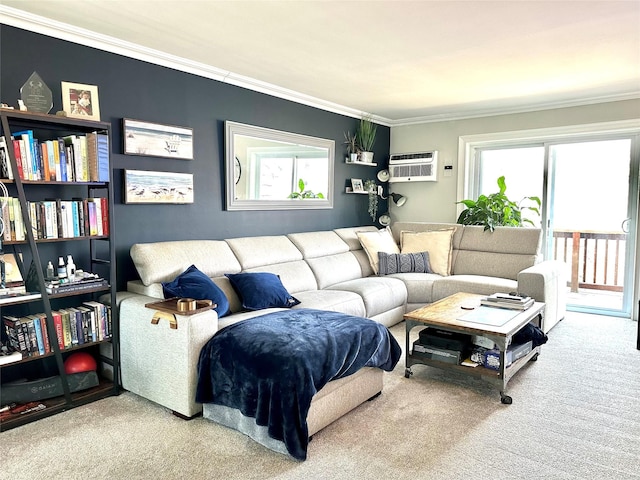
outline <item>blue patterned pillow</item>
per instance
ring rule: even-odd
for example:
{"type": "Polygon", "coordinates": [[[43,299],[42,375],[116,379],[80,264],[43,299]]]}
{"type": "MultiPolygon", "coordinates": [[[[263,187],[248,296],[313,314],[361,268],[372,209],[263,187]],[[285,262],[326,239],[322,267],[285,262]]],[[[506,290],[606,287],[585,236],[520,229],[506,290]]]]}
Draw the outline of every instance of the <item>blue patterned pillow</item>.
{"type": "Polygon", "coordinates": [[[392,253],[378,252],[379,262],[379,275],[385,275],[397,273],[407,273],[411,272],[422,273],[433,273],[430,264],[428,252],[410,253],[401,254],[392,253]]]}
{"type": "Polygon", "coordinates": [[[176,297],[185,298],[192,298],[196,300],[210,299],[218,306],[214,308],[220,318],[230,313],[230,307],[228,299],[222,290],[205,274],[197,269],[194,264],[172,281],[162,283],[163,293],[165,298],[172,298],[176,297]]]}
{"type": "Polygon", "coordinates": [[[264,272],[247,272],[249,273],[224,274],[229,280],[234,289],[241,299],[243,308],[250,310],[257,310],[276,307],[287,308],[300,304],[299,300],[289,294],[278,276],[272,273],[264,272]]]}

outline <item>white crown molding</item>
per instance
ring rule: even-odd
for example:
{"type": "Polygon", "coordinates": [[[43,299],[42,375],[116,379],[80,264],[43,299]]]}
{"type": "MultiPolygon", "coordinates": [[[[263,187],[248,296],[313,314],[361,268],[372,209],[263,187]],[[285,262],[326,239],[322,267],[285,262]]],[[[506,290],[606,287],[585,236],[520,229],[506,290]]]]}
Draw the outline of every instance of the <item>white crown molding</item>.
{"type": "MultiPolygon", "coordinates": [[[[360,118],[368,113],[311,96],[252,78],[156,50],[43,17],[31,14],[18,9],[0,5],[0,23],[9,25],[26,30],[132,58],[237,86],[334,113],[356,118],[360,118]]],[[[373,120],[382,125],[389,126],[392,120],[373,115],[373,120]]]]}
{"type": "MultiPolygon", "coordinates": [[[[113,53],[237,86],[301,104],[349,117],[359,118],[370,113],[307,95],[302,93],[228,71],[132,43],[43,17],[31,14],[18,9],[0,5],[0,23],[113,53]]],[[[475,109],[464,112],[444,113],[395,120],[377,115],[371,115],[374,122],[384,126],[393,127],[447,121],[532,112],[552,109],[565,108],[640,98],[640,91],[632,93],[588,98],[570,101],[549,102],[517,107],[475,109]]]]}
{"type": "Polygon", "coordinates": [[[468,110],[464,113],[438,114],[409,118],[395,120],[391,120],[390,126],[400,126],[429,123],[460,120],[503,115],[526,113],[538,111],[566,108],[584,106],[619,101],[640,99],[640,91],[630,93],[586,98],[577,100],[539,103],[525,106],[498,108],[487,108],[477,109],[473,111],[468,110]]]}

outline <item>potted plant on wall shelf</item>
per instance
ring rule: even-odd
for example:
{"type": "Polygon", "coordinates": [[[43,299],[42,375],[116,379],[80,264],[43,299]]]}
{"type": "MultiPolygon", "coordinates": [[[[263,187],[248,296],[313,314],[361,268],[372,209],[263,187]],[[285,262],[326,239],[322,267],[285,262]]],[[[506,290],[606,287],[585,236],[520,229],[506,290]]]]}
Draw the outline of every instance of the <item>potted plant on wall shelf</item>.
{"type": "Polygon", "coordinates": [[[363,116],[360,121],[359,127],[356,133],[357,141],[361,151],[360,156],[361,161],[369,163],[373,162],[373,148],[375,141],[377,126],[372,120],[372,116],[363,116]]]}
{"type": "Polygon", "coordinates": [[[369,179],[365,181],[364,188],[368,195],[368,212],[371,217],[374,222],[377,218],[378,202],[378,186],[374,180],[369,179]]]}
{"type": "Polygon", "coordinates": [[[483,225],[485,230],[489,230],[493,233],[495,226],[508,226],[521,227],[525,223],[536,225],[531,220],[522,217],[522,210],[530,210],[539,215],[540,213],[539,208],[541,204],[540,198],[536,196],[525,197],[518,203],[512,201],[505,195],[506,187],[505,176],[500,176],[497,181],[499,188],[499,192],[488,195],[480,195],[477,200],[463,200],[457,203],[463,203],[467,208],[461,212],[456,222],[465,225],[483,225]],[[522,202],[526,200],[532,201],[536,206],[522,206],[522,202]]]}
{"type": "Polygon", "coordinates": [[[349,131],[344,133],[345,140],[344,144],[345,144],[347,148],[347,152],[349,156],[348,161],[352,163],[358,161],[359,150],[357,140],[357,135],[353,134],[349,131]]]}

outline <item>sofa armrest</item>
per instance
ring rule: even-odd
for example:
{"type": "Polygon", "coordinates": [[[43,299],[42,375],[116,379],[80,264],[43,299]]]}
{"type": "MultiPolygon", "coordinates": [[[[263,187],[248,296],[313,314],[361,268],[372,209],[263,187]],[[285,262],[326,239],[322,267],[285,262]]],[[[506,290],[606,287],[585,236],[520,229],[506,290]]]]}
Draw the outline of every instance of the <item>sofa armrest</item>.
{"type": "Polygon", "coordinates": [[[159,404],[185,417],[191,417],[202,411],[202,405],[195,402],[195,395],[197,380],[197,365],[200,352],[205,343],[215,334],[218,328],[218,318],[215,310],[209,310],[198,314],[186,316],[176,314],[177,329],[170,328],[170,323],[162,318],[156,325],[151,323],[155,310],[145,307],[145,304],[158,301],[156,298],[129,292],[117,292],[120,316],[120,359],[122,383],[123,388],[159,404]]]}
{"type": "Polygon", "coordinates": [[[541,328],[546,333],[561,320],[565,317],[566,309],[566,263],[555,260],[546,260],[523,270],[517,275],[518,289],[518,293],[530,296],[537,301],[546,303],[545,316],[541,328]]]}

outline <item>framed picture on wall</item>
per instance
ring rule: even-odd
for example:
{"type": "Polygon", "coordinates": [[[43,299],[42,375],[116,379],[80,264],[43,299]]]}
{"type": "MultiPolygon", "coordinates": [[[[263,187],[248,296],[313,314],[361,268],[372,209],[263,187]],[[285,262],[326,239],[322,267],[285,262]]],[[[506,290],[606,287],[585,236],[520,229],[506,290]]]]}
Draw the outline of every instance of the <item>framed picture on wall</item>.
{"type": "Polygon", "coordinates": [[[99,121],[100,117],[98,91],[98,87],[94,85],[89,85],[67,82],[61,82],[63,109],[69,117],[91,120],[99,121]]]}
{"type": "Polygon", "coordinates": [[[188,160],[193,160],[193,129],[187,127],[173,126],[135,120],[124,118],[123,124],[124,154],[161,157],[188,160]]]}
{"type": "Polygon", "coordinates": [[[124,170],[124,204],[186,204],[194,202],[193,183],[193,174],[170,172],[131,170],[124,170]]]}

